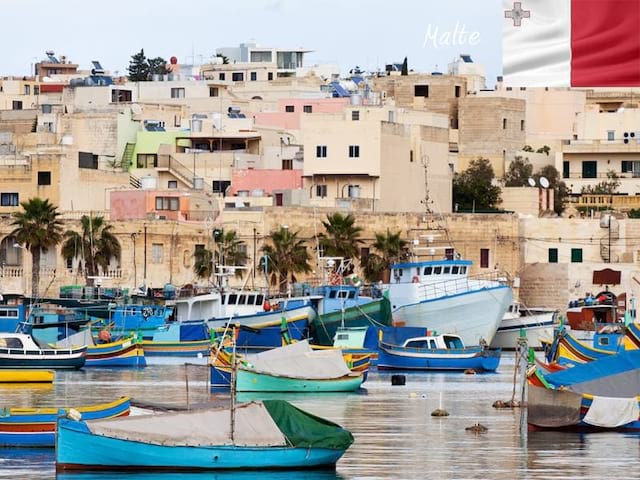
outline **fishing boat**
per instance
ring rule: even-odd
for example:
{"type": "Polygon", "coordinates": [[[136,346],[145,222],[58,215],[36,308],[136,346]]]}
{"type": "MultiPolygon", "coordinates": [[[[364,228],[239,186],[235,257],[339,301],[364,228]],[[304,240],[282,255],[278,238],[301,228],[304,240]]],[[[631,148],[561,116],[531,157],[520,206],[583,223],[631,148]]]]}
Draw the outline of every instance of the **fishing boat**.
{"type": "Polygon", "coordinates": [[[466,260],[437,260],[393,264],[391,268],[390,283],[381,286],[390,299],[394,325],[399,326],[419,327],[433,331],[445,332],[458,335],[466,345],[478,345],[482,342],[491,343],[512,300],[512,289],[500,279],[497,272],[473,276],[468,275],[473,262],[466,260]]]}
{"type": "Polygon", "coordinates": [[[570,302],[566,311],[567,325],[576,339],[591,343],[595,334],[605,327],[624,324],[624,309],[618,309],[618,296],[612,292],[606,290],[594,295],[589,294],[584,298],[574,300],[570,302]]]}
{"type": "Polygon", "coordinates": [[[380,330],[382,334],[378,344],[378,369],[423,370],[473,370],[479,372],[492,372],[497,369],[500,361],[501,353],[500,349],[489,349],[484,346],[476,346],[466,347],[459,335],[431,333],[417,327],[391,327],[380,330]]]}
{"type": "Polygon", "coordinates": [[[613,430],[618,431],[640,431],[640,407],[638,403],[640,388],[640,350],[623,351],[623,352],[556,372],[544,373],[536,368],[529,374],[528,413],[527,418],[530,430],[567,430],[584,432],[613,430]]]}
{"type": "MultiPolygon", "coordinates": [[[[304,340],[253,355],[242,355],[237,358],[237,370],[235,388],[237,392],[336,392],[357,390],[364,381],[370,364],[368,354],[360,355],[350,353],[344,354],[341,350],[332,348],[315,350],[304,340]]],[[[228,387],[230,383],[233,355],[221,350],[212,353],[211,372],[212,387],[228,387]]]]}
{"type": "Polygon", "coordinates": [[[21,369],[17,370],[0,370],[0,383],[6,384],[9,383],[53,383],[55,376],[55,372],[52,370],[42,370],[21,369]]]}
{"type": "Polygon", "coordinates": [[[86,346],[67,348],[54,348],[38,344],[31,335],[20,333],[0,333],[0,368],[37,368],[60,369],[78,369],[84,366],[86,359],[86,346]]]}
{"type": "Polygon", "coordinates": [[[88,420],[110,418],[128,415],[130,411],[130,398],[122,397],[112,402],[79,407],[7,408],[0,410],[0,445],[4,446],[35,447],[54,447],[56,427],[58,418],[67,414],[73,409],[84,419],[88,420]]]}
{"type": "Polygon", "coordinates": [[[165,470],[290,469],[333,467],[353,441],[353,434],[338,425],[301,410],[283,400],[266,400],[238,405],[231,404],[231,408],[195,410],[175,413],[163,413],[99,421],[76,421],[65,418],[59,420],[56,444],[56,467],[58,471],[71,470],[165,470]]]}
{"type": "Polygon", "coordinates": [[[552,339],[554,328],[557,322],[558,310],[541,307],[530,308],[518,302],[515,302],[510,305],[508,310],[504,315],[495,336],[489,345],[493,348],[510,349],[515,349],[519,338],[524,334],[528,341],[528,345],[535,349],[543,349],[543,340],[552,339]]]}
{"type": "Polygon", "coordinates": [[[183,322],[173,322],[162,326],[153,331],[148,331],[143,334],[142,347],[146,356],[205,356],[209,354],[211,345],[211,334],[206,321],[185,321],[183,322]]]}
{"type": "Polygon", "coordinates": [[[601,332],[593,334],[592,346],[577,339],[572,333],[572,331],[562,328],[557,329],[554,333],[553,341],[549,342],[545,345],[545,358],[550,363],[556,363],[570,366],[589,362],[610,356],[620,351],[625,350],[625,330],[624,325],[620,324],[615,329],[610,326],[602,328],[601,332]]]}

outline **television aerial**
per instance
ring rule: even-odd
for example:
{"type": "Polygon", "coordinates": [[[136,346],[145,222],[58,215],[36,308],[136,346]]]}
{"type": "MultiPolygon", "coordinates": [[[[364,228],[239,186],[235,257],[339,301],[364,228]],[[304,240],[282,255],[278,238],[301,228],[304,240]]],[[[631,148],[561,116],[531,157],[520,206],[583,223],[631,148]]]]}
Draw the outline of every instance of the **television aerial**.
{"type": "Polygon", "coordinates": [[[547,178],[545,177],[540,177],[539,181],[540,185],[544,188],[549,188],[550,184],[547,178]]]}
{"type": "Polygon", "coordinates": [[[536,183],[535,185],[535,180],[531,177],[529,177],[527,181],[529,185],[529,186],[534,187],[535,187],[536,183]]]}

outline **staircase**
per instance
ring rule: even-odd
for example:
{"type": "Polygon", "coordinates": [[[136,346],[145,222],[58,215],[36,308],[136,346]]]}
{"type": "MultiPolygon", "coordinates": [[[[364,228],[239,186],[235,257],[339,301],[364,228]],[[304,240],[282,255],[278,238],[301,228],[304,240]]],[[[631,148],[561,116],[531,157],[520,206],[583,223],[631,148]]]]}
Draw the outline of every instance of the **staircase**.
{"type": "Polygon", "coordinates": [[[133,188],[140,189],[141,187],[141,183],[139,178],[135,176],[130,174],[130,184],[133,188]]]}
{"type": "MultiPolygon", "coordinates": [[[[167,171],[190,188],[194,188],[194,172],[171,155],[158,155],[157,169],[167,171]]],[[[203,184],[203,190],[210,193],[212,192],[212,185],[205,182],[203,184]]]]}
{"type": "Polygon", "coordinates": [[[612,251],[615,246],[615,244],[620,237],[619,230],[619,224],[616,218],[611,214],[607,214],[602,217],[600,221],[600,227],[607,230],[604,236],[600,238],[600,255],[603,261],[607,263],[615,263],[619,262],[619,258],[617,254],[613,253],[612,251]]]}
{"type": "Polygon", "coordinates": [[[127,143],[124,151],[121,164],[123,169],[127,170],[131,165],[132,167],[132,161],[133,155],[135,148],[136,143],[127,143]]]}

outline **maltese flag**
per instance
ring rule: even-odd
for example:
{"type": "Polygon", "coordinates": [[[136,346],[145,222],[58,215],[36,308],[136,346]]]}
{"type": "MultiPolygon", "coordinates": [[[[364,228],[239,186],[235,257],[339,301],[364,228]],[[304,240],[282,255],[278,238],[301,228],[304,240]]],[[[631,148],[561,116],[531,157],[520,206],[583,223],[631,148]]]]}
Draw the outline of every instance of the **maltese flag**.
{"type": "Polygon", "coordinates": [[[503,81],[505,86],[520,87],[627,87],[640,86],[640,0],[503,0],[503,81]]]}

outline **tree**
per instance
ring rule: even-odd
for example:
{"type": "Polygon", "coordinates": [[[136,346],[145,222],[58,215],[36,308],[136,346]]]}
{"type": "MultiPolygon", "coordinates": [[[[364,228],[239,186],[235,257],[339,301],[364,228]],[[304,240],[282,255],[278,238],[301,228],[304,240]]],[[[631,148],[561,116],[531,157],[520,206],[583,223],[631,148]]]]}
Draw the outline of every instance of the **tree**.
{"type": "Polygon", "coordinates": [[[141,49],[139,53],[133,55],[131,58],[128,69],[128,80],[136,82],[143,81],[147,81],[150,73],[149,69],[149,65],[146,57],[144,53],[144,49],[141,49]]]}
{"type": "Polygon", "coordinates": [[[80,258],[82,263],[86,284],[90,286],[94,285],[94,277],[108,270],[110,262],[114,258],[120,261],[121,255],[121,246],[113,231],[113,226],[107,223],[102,216],[83,215],[80,220],[81,231],[67,230],[64,235],[65,240],[62,247],[62,255],[66,260],[80,258]]]}
{"type": "Polygon", "coordinates": [[[161,57],[157,57],[152,59],[148,59],[149,74],[153,75],[156,74],[163,75],[171,73],[171,69],[168,68],[167,61],[161,57]]]}
{"type": "MultiPolygon", "coordinates": [[[[246,251],[246,242],[239,239],[236,232],[232,230],[226,232],[221,229],[215,229],[213,233],[215,256],[213,251],[205,248],[199,249],[194,253],[194,272],[198,278],[208,279],[211,278],[214,272],[214,265],[242,266],[246,265],[248,258],[246,251]]],[[[234,275],[240,279],[244,275],[244,270],[240,268],[235,268],[234,275]]]]}
{"type": "Polygon", "coordinates": [[[528,152],[534,152],[533,148],[529,145],[524,145],[524,147],[522,149],[523,151],[528,152]]]}
{"type": "Polygon", "coordinates": [[[545,145],[537,150],[536,149],[536,153],[545,153],[548,157],[550,152],[550,147],[546,145],[545,145]]]}
{"type": "Polygon", "coordinates": [[[609,170],[607,173],[607,180],[604,180],[595,185],[589,185],[582,187],[581,192],[583,194],[616,194],[619,187],[621,183],[618,176],[615,171],[609,170]]]}
{"type": "MultiPolygon", "coordinates": [[[[287,289],[288,283],[296,281],[295,274],[300,273],[307,273],[313,271],[309,263],[310,257],[303,240],[298,238],[298,232],[292,232],[287,228],[282,227],[278,230],[274,231],[269,234],[268,238],[271,243],[263,246],[262,250],[267,258],[266,263],[266,273],[271,275],[272,282],[277,277],[280,292],[284,293],[287,289]]],[[[263,269],[265,268],[265,259],[261,261],[263,269]]]]}
{"type": "Polygon", "coordinates": [[[57,207],[50,203],[48,199],[43,200],[38,197],[34,197],[25,202],[21,202],[22,211],[12,213],[13,220],[10,224],[16,227],[9,235],[14,236],[19,244],[24,244],[31,254],[32,260],[31,294],[34,298],[39,296],[40,265],[41,254],[50,248],[54,248],[62,239],[62,223],[58,218],[60,214],[57,210],[57,207]]]}
{"type": "Polygon", "coordinates": [[[401,72],[401,76],[408,76],[408,61],[407,57],[405,57],[403,62],[401,72]]]}
{"type": "Polygon", "coordinates": [[[327,234],[322,233],[318,235],[319,239],[319,244],[323,252],[323,256],[334,257],[340,257],[344,259],[351,259],[357,256],[359,252],[359,246],[362,242],[359,237],[362,231],[362,228],[355,226],[355,218],[352,214],[342,215],[339,211],[332,214],[327,214],[327,221],[322,222],[327,234]]]}
{"type": "Polygon", "coordinates": [[[559,215],[564,211],[566,200],[569,194],[569,190],[566,185],[561,179],[558,170],[552,165],[547,165],[534,174],[533,178],[539,183],[540,177],[545,177],[549,182],[549,188],[554,190],[554,212],[559,215]]]}
{"type": "Polygon", "coordinates": [[[488,159],[480,158],[471,161],[469,167],[464,171],[460,173],[455,173],[453,181],[453,201],[458,210],[493,209],[498,202],[499,204],[501,191],[500,187],[493,185],[494,173],[493,169],[488,159]]]}
{"type": "Polygon", "coordinates": [[[222,64],[229,64],[230,62],[228,57],[220,53],[217,53],[216,56],[217,58],[221,58],[222,60],[222,64]]]}
{"type": "Polygon", "coordinates": [[[517,155],[512,163],[509,166],[507,173],[505,175],[505,186],[512,187],[524,186],[528,184],[528,179],[532,177],[533,171],[533,167],[527,158],[523,158],[517,155]]]}
{"type": "Polygon", "coordinates": [[[385,275],[387,283],[391,264],[396,263],[404,257],[407,245],[407,241],[402,239],[400,232],[392,233],[388,228],[385,234],[379,233],[375,233],[375,241],[372,245],[374,252],[370,253],[363,261],[363,266],[364,275],[367,281],[372,282],[384,280],[385,275]]]}

